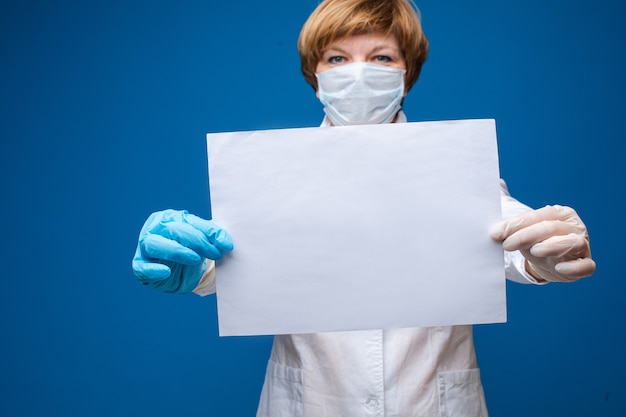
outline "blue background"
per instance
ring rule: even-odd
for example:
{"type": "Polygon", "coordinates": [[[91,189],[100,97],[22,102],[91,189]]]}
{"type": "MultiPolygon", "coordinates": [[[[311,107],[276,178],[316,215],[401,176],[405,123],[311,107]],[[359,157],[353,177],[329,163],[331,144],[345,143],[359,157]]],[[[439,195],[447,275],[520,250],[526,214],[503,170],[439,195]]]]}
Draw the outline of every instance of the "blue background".
{"type": "MultiPolygon", "coordinates": [[[[271,343],[271,337],[218,338],[214,298],[162,294],[142,287],[133,277],[130,265],[140,227],[151,211],[181,207],[205,217],[210,213],[207,187],[205,133],[210,132],[319,125],[323,112],[312,91],[301,76],[295,43],[302,23],[317,4],[317,0],[237,1],[106,0],[80,1],[4,0],[0,6],[0,165],[2,230],[0,312],[0,416],[253,416],[271,343]]],[[[617,0],[579,1],[424,0],[419,4],[432,49],[421,78],[404,104],[411,121],[485,117],[497,119],[502,174],[514,196],[534,207],[558,203],[575,207],[589,227],[598,269],[594,277],[577,283],[537,287],[508,283],[509,324],[476,327],[476,343],[491,416],[626,416],[625,314],[623,264],[624,139],[626,3],[617,0]]]]}

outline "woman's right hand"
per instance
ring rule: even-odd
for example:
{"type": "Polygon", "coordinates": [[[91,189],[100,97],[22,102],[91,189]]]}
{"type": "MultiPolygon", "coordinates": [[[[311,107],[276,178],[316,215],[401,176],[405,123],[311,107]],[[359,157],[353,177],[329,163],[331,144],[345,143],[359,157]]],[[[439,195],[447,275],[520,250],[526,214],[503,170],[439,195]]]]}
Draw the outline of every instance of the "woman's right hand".
{"type": "Polygon", "coordinates": [[[183,211],[169,209],[151,214],[144,224],[139,236],[138,244],[132,263],[133,272],[139,281],[152,288],[172,293],[187,293],[193,291],[199,283],[206,267],[206,259],[217,260],[221,259],[224,252],[230,252],[233,248],[232,239],[228,233],[213,222],[183,211]]]}

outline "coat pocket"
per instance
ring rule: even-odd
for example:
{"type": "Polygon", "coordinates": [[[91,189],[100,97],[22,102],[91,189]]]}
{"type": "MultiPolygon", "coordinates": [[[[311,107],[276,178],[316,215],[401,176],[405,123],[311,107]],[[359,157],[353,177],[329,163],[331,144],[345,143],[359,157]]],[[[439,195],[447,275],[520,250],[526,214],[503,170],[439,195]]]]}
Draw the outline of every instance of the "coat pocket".
{"type": "Polygon", "coordinates": [[[257,417],[303,417],[302,389],[302,370],[297,368],[288,367],[269,360],[258,409],[257,413],[257,417]]]}
{"type": "Polygon", "coordinates": [[[479,369],[471,369],[467,370],[442,372],[438,374],[439,398],[440,417],[488,417],[483,388],[480,379],[480,374],[479,369]]]}

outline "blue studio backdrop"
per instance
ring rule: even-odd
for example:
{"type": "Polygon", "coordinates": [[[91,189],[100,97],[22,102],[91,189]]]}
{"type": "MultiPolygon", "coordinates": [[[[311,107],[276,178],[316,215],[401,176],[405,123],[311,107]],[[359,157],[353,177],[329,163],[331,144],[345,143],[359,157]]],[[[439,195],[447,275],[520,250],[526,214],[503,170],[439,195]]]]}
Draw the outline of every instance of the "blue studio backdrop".
{"type": "MultiPolygon", "coordinates": [[[[130,264],[140,227],[150,212],[166,208],[186,209],[204,217],[210,216],[205,139],[206,132],[316,126],[323,117],[321,106],[300,74],[296,43],[300,28],[318,0],[233,1],[111,0],[4,0],[0,5],[0,176],[2,195],[2,290],[0,294],[0,415],[10,417],[41,416],[252,416],[255,412],[272,337],[218,338],[215,298],[163,294],[143,287],[134,279],[130,264]]],[[[536,208],[549,204],[573,205],[588,225],[598,269],[594,277],[576,283],[541,286],[508,284],[509,323],[476,327],[476,345],[491,416],[626,416],[625,313],[623,263],[624,140],[626,3],[617,0],[579,1],[424,0],[418,3],[431,51],[421,77],[404,104],[410,121],[470,118],[496,118],[502,175],[515,197],[536,208]]]]}

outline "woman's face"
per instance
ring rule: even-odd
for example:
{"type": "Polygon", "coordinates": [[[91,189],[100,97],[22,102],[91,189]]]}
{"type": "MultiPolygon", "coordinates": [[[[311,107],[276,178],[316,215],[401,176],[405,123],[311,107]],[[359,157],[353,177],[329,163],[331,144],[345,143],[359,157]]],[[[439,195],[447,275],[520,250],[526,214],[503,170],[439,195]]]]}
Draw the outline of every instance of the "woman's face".
{"type": "Polygon", "coordinates": [[[316,68],[316,73],[320,73],[329,69],[339,66],[357,62],[362,62],[375,64],[400,69],[406,70],[406,64],[397,40],[394,35],[386,35],[379,32],[355,35],[332,42],[329,47],[323,54],[321,59],[316,68]]]}

